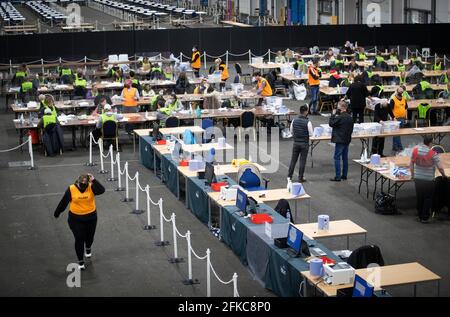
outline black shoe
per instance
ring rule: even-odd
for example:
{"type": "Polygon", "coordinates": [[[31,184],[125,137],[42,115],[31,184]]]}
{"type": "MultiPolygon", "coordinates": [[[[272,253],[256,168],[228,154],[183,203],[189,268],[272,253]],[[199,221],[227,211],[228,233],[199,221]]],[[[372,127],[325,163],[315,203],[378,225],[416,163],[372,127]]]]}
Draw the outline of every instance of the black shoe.
{"type": "Polygon", "coordinates": [[[343,176],[342,175],[341,180],[347,180],[347,176],[343,176]]]}
{"type": "Polygon", "coordinates": [[[299,179],[299,183],[303,183],[307,182],[307,180],[303,178],[301,179],[299,179]]]}
{"type": "Polygon", "coordinates": [[[429,224],[431,222],[430,218],[426,219],[422,219],[419,221],[423,224],[429,224]]]}
{"type": "Polygon", "coordinates": [[[335,182],[341,182],[341,179],[334,177],[336,178],[331,178],[330,181],[335,182]]]}

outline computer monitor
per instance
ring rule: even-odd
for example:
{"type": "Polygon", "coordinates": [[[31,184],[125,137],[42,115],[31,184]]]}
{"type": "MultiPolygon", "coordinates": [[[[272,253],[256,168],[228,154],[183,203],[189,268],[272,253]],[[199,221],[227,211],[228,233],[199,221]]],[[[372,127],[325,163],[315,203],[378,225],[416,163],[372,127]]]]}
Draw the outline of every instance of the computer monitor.
{"type": "Polygon", "coordinates": [[[172,153],[172,159],[175,161],[179,161],[181,159],[181,155],[183,152],[181,143],[177,141],[175,141],[174,147],[172,153]]]}
{"type": "Polygon", "coordinates": [[[217,182],[216,179],[216,177],[214,171],[214,167],[211,163],[207,162],[205,165],[205,177],[206,183],[207,185],[211,185],[213,183],[217,182]]]}
{"type": "Polygon", "coordinates": [[[238,188],[237,190],[236,205],[240,211],[244,213],[245,214],[247,214],[247,210],[248,200],[247,194],[242,190],[238,188]]]}
{"type": "Polygon", "coordinates": [[[155,122],[154,121],[152,128],[152,137],[157,141],[162,139],[162,135],[161,134],[159,131],[159,124],[155,122]]]}
{"type": "Polygon", "coordinates": [[[352,297],[372,297],[374,292],[374,287],[369,284],[368,282],[358,275],[355,275],[352,297]]]}
{"type": "Polygon", "coordinates": [[[290,224],[289,226],[287,240],[287,245],[289,246],[289,250],[288,251],[292,256],[297,257],[301,255],[302,244],[303,236],[303,232],[298,229],[294,225],[290,224]]]}

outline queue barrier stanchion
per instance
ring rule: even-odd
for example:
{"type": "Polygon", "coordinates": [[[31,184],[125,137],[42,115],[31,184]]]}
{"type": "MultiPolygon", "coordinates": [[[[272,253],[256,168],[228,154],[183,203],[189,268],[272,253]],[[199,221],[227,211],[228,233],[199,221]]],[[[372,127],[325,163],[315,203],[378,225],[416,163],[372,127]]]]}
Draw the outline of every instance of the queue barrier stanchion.
{"type": "Polygon", "coordinates": [[[133,198],[129,197],[129,183],[128,166],[128,162],[126,162],[125,165],[124,169],[125,179],[125,197],[120,201],[125,202],[132,202],[133,200],[133,198]]]}
{"type": "Polygon", "coordinates": [[[30,167],[28,167],[28,170],[34,170],[35,168],[34,162],[34,158],[32,144],[32,137],[30,134],[28,137],[28,147],[30,158],[30,167]]]}
{"type": "Polygon", "coordinates": [[[100,162],[101,168],[99,172],[100,174],[104,174],[108,173],[108,171],[104,169],[104,163],[103,146],[103,141],[100,137],[98,144],[99,145],[100,157],[100,162]]]}
{"type": "Polygon", "coordinates": [[[168,223],[170,220],[170,219],[168,220],[164,217],[162,203],[163,201],[161,197],[159,201],[160,220],[160,241],[155,242],[155,245],[158,246],[165,246],[170,244],[170,242],[166,240],[164,240],[164,221],[165,219],[168,223]]]}
{"type": "Polygon", "coordinates": [[[92,155],[92,144],[93,142],[98,145],[97,141],[96,143],[93,136],[91,131],[91,133],[89,135],[90,140],[89,141],[89,162],[85,164],[87,165],[85,166],[94,166],[97,164],[93,162],[92,155]]]}
{"type": "Polygon", "coordinates": [[[149,192],[149,185],[147,184],[145,188],[147,209],[147,224],[142,228],[145,230],[149,230],[156,229],[156,226],[151,224],[151,210],[150,203],[151,205],[151,200],[149,192]]]}
{"type": "MultiPolygon", "coordinates": [[[[140,189],[139,180],[139,174],[137,171],[134,178],[136,182],[135,200],[135,209],[130,213],[135,214],[142,214],[144,211],[141,209],[139,209],[139,193],[140,189]]],[[[132,178],[131,180],[133,180],[132,178]]]]}
{"type": "Polygon", "coordinates": [[[189,229],[186,234],[187,245],[188,251],[188,279],[183,281],[184,286],[185,285],[189,285],[198,284],[200,283],[198,279],[193,279],[192,268],[192,264],[191,237],[191,233],[189,229]]]}
{"type": "Polygon", "coordinates": [[[118,179],[114,177],[114,163],[115,165],[113,154],[113,146],[111,143],[109,150],[110,159],[111,169],[111,173],[110,178],[107,179],[107,180],[112,182],[117,180],[118,179]]]}
{"type": "Polygon", "coordinates": [[[270,64],[271,60],[271,51],[272,50],[268,49],[268,61],[270,64]]]}
{"type": "Polygon", "coordinates": [[[178,257],[177,240],[177,233],[181,235],[179,236],[186,237],[177,232],[176,223],[176,217],[175,213],[172,213],[171,219],[172,223],[173,238],[174,254],[173,258],[171,258],[170,257],[169,262],[173,264],[175,263],[179,263],[184,262],[184,259],[178,257]]]}
{"type": "Polygon", "coordinates": [[[122,187],[121,175],[122,176],[125,171],[123,172],[121,172],[120,168],[120,153],[117,153],[116,156],[117,167],[118,179],[118,187],[114,190],[117,191],[122,191],[126,190],[122,187]]]}
{"type": "Polygon", "coordinates": [[[211,297],[211,280],[210,282],[211,266],[210,254],[211,252],[209,248],[206,251],[207,269],[207,287],[206,285],[207,291],[207,297],[211,297]]]}
{"type": "Polygon", "coordinates": [[[206,71],[207,67],[207,55],[205,50],[203,54],[204,62],[204,68],[206,71]]]}
{"type": "Polygon", "coordinates": [[[211,272],[212,271],[217,280],[221,283],[225,285],[227,285],[233,283],[233,296],[235,297],[239,297],[238,291],[237,288],[237,273],[234,273],[232,279],[228,281],[227,282],[222,280],[217,274],[214,269],[214,268],[211,263],[211,253],[209,249],[207,249],[207,265],[208,263],[207,272],[207,297],[211,297],[210,271],[211,272]]]}

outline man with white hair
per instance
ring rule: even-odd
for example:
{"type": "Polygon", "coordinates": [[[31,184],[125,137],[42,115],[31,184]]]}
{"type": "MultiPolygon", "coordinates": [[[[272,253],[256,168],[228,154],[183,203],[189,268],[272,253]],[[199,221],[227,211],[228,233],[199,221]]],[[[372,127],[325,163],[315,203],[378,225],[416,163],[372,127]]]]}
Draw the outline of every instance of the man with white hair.
{"type": "Polygon", "coordinates": [[[40,120],[38,124],[38,128],[43,128],[45,129],[48,125],[52,123],[57,124],[58,122],[57,116],[53,113],[51,109],[47,107],[44,111],[44,114],[40,120]]]}
{"type": "Polygon", "coordinates": [[[96,125],[97,130],[102,128],[104,123],[108,121],[113,121],[117,123],[117,122],[123,118],[123,115],[113,112],[112,109],[111,105],[107,104],[104,107],[104,113],[100,115],[96,125]]]}

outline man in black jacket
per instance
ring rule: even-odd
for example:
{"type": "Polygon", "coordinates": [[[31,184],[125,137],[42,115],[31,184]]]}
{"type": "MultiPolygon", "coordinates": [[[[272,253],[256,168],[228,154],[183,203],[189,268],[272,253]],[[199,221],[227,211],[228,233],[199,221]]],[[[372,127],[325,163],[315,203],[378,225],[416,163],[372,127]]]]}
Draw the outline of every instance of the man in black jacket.
{"type": "Polygon", "coordinates": [[[363,81],[362,76],[357,76],[354,83],[350,85],[349,89],[347,90],[346,97],[350,99],[350,104],[352,112],[353,118],[353,122],[364,123],[364,110],[366,106],[366,97],[370,96],[366,85],[363,81]]]}
{"type": "Polygon", "coordinates": [[[341,100],[338,104],[337,109],[334,109],[332,115],[329,120],[329,124],[332,129],[332,137],[331,142],[335,143],[335,151],[334,155],[335,169],[335,177],[329,180],[336,182],[340,182],[342,180],[347,180],[348,168],[348,155],[349,145],[351,142],[352,133],[354,124],[351,116],[347,112],[347,106],[346,102],[341,100]],[[340,166],[341,157],[343,162],[343,169],[341,175],[341,164],[340,166]]]}
{"type": "MultiPolygon", "coordinates": [[[[374,110],[374,122],[382,123],[389,120],[389,117],[394,118],[392,111],[393,110],[389,107],[389,103],[387,99],[383,99],[375,105],[374,110]]],[[[385,138],[381,137],[374,137],[372,143],[372,147],[371,154],[378,154],[382,157],[384,157],[383,152],[384,148],[385,138]]]]}

